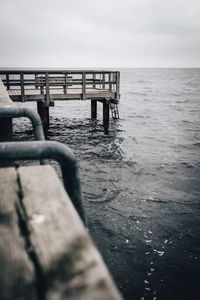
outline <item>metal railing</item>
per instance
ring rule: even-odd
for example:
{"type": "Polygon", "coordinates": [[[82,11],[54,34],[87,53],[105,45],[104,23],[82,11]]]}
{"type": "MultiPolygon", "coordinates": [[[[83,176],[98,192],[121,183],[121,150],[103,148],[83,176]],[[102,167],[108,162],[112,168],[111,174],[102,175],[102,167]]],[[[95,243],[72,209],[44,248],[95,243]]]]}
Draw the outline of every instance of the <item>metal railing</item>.
{"type": "Polygon", "coordinates": [[[33,128],[34,135],[36,140],[45,140],[42,124],[39,114],[29,108],[8,107],[7,107],[3,107],[5,108],[0,108],[0,118],[16,118],[25,117],[31,120],[33,128]]]}
{"type": "Polygon", "coordinates": [[[84,209],[82,201],[83,197],[82,196],[80,180],[79,175],[79,171],[77,161],[73,153],[70,148],[62,144],[57,142],[45,141],[36,141],[32,142],[4,142],[0,143],[0,160],[9,160],[13,161],[18,160],[32,160],[36,159],[40,160],[47,159],[53,159],[57,161],[60,165],[62,173],[63,181],[65,189],[72,201],[82,220],[86,225],[86,221],[84,209]]]}
{"type": "MultiPolygon", "coordinates": [[[[3,107],[5,108],[0,108],[0,119],[3,118],[16,118],[25,117],[31,120],[33,129],[33,132],[36,140],[41,140],[39,141],[45,140],[45,138],[41,120],[39,116],[36,112],[29,108],[25,108],[9,107],[3,107]]],[[[44,160],[40,160],[40,164],[44,166],[46,162],[44,160]]]]}

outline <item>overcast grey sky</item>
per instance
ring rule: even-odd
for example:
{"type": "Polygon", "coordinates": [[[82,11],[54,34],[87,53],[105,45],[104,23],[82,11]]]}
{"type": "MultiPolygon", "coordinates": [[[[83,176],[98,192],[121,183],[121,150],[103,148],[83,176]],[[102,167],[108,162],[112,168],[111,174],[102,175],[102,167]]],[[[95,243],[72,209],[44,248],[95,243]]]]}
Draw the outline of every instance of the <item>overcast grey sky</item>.
{"type": "Polygon", "coordinates": [[[70,68],[87,67],[200,67],[200,0],[0,0],[0,67],[66,67],[70,68]]]}

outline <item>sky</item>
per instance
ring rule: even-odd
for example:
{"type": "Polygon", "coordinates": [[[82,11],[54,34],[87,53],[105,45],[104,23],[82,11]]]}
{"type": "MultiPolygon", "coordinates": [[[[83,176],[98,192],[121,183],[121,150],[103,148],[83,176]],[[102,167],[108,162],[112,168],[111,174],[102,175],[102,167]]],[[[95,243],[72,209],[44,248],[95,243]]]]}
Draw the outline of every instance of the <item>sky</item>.
{"type": "Polygon", "coordinates": [[[200,0],[0,0],[0,67],[17,68],[49,68],[53,67],[64,68],[143,67],[200,67],[200,0]]]}

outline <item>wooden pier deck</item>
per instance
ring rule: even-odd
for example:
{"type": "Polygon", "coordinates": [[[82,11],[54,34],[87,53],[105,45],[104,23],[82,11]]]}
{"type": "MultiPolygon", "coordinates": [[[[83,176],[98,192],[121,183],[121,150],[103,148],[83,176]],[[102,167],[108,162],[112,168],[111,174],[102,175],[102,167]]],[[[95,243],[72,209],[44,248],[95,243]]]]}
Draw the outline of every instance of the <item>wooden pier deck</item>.
{"type": "Polygon", "coordinates": [[[91,70],[0,70],[0,76],[4,84],[7,88],[10,98],[14,101],[19,101],[23,102],[28,101],[37,101],[38,112],[44,124],[44,127],[49,128],[49,106],[53,105],[53,102],[57,100],[91,100],[91,117],[96,119],[97,113],[97,102],[103,103],[103,116],[104,126],[108,127],[109,123],[109,118],[110,104],[112,104],[112,115],[118,117],[118,107],[120,96],[120,71],[91,70]]]}
{"type": "MultiPolygon", "coordinates": [[[[83,96],[82,89],[78,88],[71,88],[67,90],[67,93],[64,93],[62,88],[51,88],[50,90],[50,94],[49,96],[50,100],[83,100],[83,96]]],[[[86,91],[84,100],[89,100],[96,99],[94,100],[107,99],[111,99],[111,102],[115,102],[117,100],[113,99],[114,95],[113,92],[109,92],[108,90],[102,90],[95,88],[87,88],[86,91]]],[[[24,95],[26,100],[24,101],[34,101],[45,100],[46,92],[45,90],[43,95],[41,93],[39,89],[27,89],[24,91],[24,95]]],[[[19,89],[11,89],[7,92],[12,100],[17,102],[21,101],[21,90],[19,89]]]]}

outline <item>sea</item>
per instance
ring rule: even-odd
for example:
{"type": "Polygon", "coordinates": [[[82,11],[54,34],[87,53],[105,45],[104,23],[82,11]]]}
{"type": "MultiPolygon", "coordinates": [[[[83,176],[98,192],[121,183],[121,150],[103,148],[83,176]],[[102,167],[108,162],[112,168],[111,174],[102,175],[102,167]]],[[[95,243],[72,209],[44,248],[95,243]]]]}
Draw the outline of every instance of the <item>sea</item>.
{"type": "MultiPolygon", "coordinates": [[[[87,217],[89,231],[107,266],[121,294],[125,300],[140,300],[151,299],[172,300],[199,299],[200,290],[200,69],[168,68],[159,69],[143,68],[120,69],[121,84],[119,112],[120,120],[110,120],[109,134],[105,134],[102,124],[102,104],[98,102],[98,113],[96,121],[90,119],[90,101],[55,101],[55,107],[50,107],[50,126],[47,139],[61,142],[69,146],[74,152],[79,163],[85,209],[87,217]]],[[[14,124],[14,140],[33,140],[30,122],[26,119],[15,119],[14,124]]],[[[36,109],[36,103],[26,103],[22,105],[36,109]]]]}

